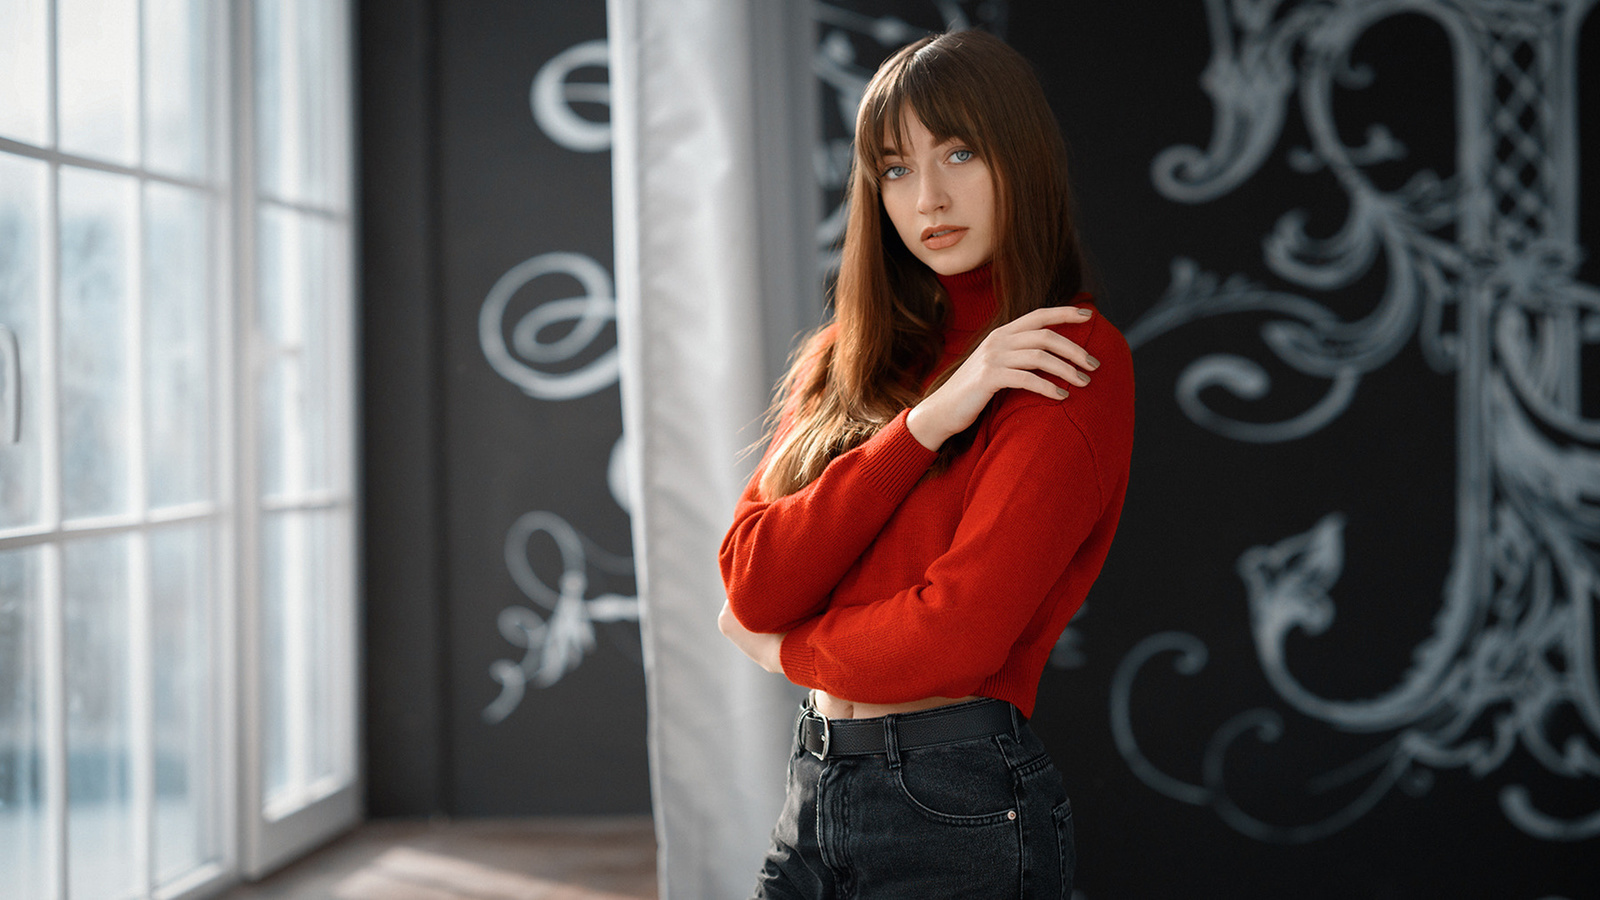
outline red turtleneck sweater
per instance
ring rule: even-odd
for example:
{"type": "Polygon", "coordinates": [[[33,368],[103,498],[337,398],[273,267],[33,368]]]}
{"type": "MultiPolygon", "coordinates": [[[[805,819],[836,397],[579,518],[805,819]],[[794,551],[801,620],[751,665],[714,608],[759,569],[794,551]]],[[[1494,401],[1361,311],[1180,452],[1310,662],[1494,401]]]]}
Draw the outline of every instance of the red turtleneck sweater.
{"type": "MultiPolygon", "coordinates": [[[[979,420],[974,442],[940,474],[927,473],[937,454],[921,446],[906,428],[904,411],[868,441],[834,459],[819,478],[791,495],[767,502],[758,491],[764,460],[740,500],[719,557],[732,612],[752,632],[787,633],[780,653],[785,674],[792,682],[859,703],[886,703],[974,695],[1006,700],[1031,716],[1042,671],[1056,641],[1097,577],[1115,532],[1126,489],[1133,434],[1133,382],[1130,349],[1117,329],[1097,314],[1085,322],[1056,328],[1102,363],[1087,387],[1066,386],[1071,396],[1060,401],[1017,389],[999,392],[979,420]]],[[[938,371],[957,360],[988,323],[996,306],[987,267],[941,279],[954,304],[938,371]]],[[[1074,304],[1093,308],[1082,294],[1074,304]]]]}

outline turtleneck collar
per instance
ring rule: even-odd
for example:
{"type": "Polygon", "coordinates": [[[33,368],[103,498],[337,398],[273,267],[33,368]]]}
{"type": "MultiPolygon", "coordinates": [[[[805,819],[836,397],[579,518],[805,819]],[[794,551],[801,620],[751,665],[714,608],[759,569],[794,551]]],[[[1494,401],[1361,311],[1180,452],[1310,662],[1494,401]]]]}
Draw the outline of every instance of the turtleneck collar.
{"type": "Polygon", "coordinates": [[[952,311],[946,330],[957,332],[974,332],[987,326],[995,314],[997,303],[993,292],[991,264],[986,263],[974,269],[952,275],[936,275],[951,299],[952,311]]]}

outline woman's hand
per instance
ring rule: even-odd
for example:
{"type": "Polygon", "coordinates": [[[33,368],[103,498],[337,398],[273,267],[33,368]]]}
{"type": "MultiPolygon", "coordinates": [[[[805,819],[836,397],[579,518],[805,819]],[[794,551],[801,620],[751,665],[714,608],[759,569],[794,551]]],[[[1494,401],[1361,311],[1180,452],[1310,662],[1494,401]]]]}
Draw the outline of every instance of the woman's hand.
{"type": "Polygon", "coordinates": [[[732,612],[726,601],[719,614],[718,629],[746,655],[767,671],[782,676],[781,649],[784,634],[768,634],[752,632],[742,626],[732,612]]]}
{"type": "Polygon", "coordinates": [[[946,440],[966,429],[976,420],[996,392],[1010,388],[1029,390],[1051,399],[1064,399],[1068,394],[1038,373],[1045,372],[1077,387],[1089,384],[1088,372],[1100,365],[1081,346],[1049,329],[1053,325],[1084,322],[1092,313],[1076,307],[1049,307],[1037,309],[993,330],[940,388],[912,408],[906,425],[917,441],[930,450],[937,450],[946,440]]]}

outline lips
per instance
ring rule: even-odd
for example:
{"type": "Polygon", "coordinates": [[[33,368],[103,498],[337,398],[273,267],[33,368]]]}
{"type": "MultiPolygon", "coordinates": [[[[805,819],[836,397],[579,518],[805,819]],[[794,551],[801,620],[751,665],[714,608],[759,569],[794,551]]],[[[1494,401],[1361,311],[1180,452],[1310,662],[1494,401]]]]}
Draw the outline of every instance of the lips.
{"type": "Polygon", "coordinates": [[[961,241],[969,230],[965,227],[944,225],[935,225],[923,230],[920,240],[923,245],[931,250],[942,250],[953,246],[961,241]]]}

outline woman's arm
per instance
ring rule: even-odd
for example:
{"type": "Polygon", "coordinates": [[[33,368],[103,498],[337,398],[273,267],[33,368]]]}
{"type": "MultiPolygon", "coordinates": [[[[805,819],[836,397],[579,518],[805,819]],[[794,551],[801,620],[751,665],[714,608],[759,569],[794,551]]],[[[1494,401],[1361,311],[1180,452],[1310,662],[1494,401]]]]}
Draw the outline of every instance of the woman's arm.
{"type": "Polygon", "coordinates": [[[784,674],[781,665],[781,647],[785,635],[781,633],[758,633],[749,631],[736,618],[729,604],[725,602],[718,618],[719,631],[748,657],[768,672],[780,675],[784,674]]]}
{"type": "MultiPolygon", "coordinates": [[[[1020,636],[1034,623],[1046,596],[1069,596],[1057,588],[1074,557],[1106,519],[1107,499],[1092,445],[1062,408],[1035,405],[1015,411],[988,448],[973,477],[974,489],[949,548],[928,567],[923,582],[862,604],[841,596],[830,608],[794,627],[782,642],[780,668],[792,682],[860,702],[897,703],[932,696],[959,697],[974,693],[985,678],[1001,669],[1020,636]]],[[[1098,571],[1083,572],[1090,582],[1098,571]]]]}
{"type": "Polygon", "coordinates": [[[995,408],[986,443],[968,452],[978,452],[949,547],[926,567],[921,582],[887,596],[835,596],[831,607],[791,629],[783,643],[779,666],[792,682],[860,702],[899,703],[931,696],[964,697],[1001,668],[1020,639],[1064,626],[1094,581],[1117,525],[1134,439],[1132,357],[1119,333],[1101,319],[1063,329],[1105,362],[1090,388],[1077,392],[1069,404],[1048,403],[1028,393],[1012,392],[995,408]]]}
{"type": "Polygon", "coordinates": [[[824,607],[829,593],[876,536],[937,455],[920,444],[905,428],[905,412],[867,441],[833,460],[816,480],[796,492],[769,502],[760,498],[759,482],[767,460],[759,466],[735,509],[734,520],[720,547],[719,561],[731,611],[748,630],[760,633],[783,632],[824,607]]]}
{"type": "Polygon", "coordinates": [[[921,444],[934,450],[977,420],[997,392],[1007,389],[1027,390],[1052,400],[1066,399],[1070,391],[1063,383],[1082,388],[1090,383],[1087,373],[1100,365],[1083,347],[1051,328],[1082,323],[1091,318],[1091,310],[1073,306],[1039,308],[993,330],[941,387],[914,407],[907,420],[908,428],[921,444]]]}
{"type": "Polygon", "coordinates": [[[927,469],[944,441],[973,423],[997,392],[1009,388],[1028,390],[1054,400],[1066,398],[1067,390],[1046,375],[1080,387],[1089,380],[1077,367],[1092,369],[1099,364],[1078,344],[1050,328],[1085,322],[1092,313],[1074,306],[1038,309],[992,331],[944,385],[909,411],[900,414],[868,441],[833,460],[818,479],[793,494],[771,501],[761,500],[758,485],[772,448],[747,487],[718,555],[732,613],[745,628],[758,633],[786,632],[824,608],[830,592],[870,544],[927,469]]]}

